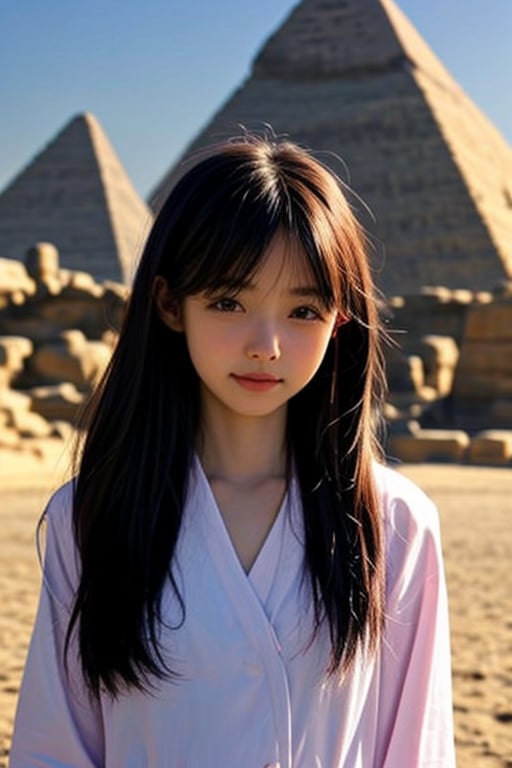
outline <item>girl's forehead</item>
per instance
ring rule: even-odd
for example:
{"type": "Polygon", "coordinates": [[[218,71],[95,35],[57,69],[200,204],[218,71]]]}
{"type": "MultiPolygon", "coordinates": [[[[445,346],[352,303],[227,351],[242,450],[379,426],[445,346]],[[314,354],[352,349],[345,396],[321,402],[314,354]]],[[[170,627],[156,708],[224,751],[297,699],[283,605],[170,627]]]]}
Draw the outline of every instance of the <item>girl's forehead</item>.
{"type": "Polygon", "coordinates": [[[292,286],[315,285],[316,281],[305,251],[301,244],[294,238],[278,232],[264,252],[260,263],[253,276],[251,282],[256,283],[263,281],[271,284],[292,286]]]}

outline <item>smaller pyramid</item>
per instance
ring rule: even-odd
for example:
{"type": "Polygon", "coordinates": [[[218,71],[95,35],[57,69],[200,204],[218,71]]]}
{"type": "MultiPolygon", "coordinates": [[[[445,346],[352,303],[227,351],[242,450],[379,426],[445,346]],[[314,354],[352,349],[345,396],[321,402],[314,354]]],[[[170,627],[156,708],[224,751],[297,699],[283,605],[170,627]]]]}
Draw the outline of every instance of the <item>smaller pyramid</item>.
{"type": "Polygon", "coordinates": [[[21,172],[0,195],[0,257],[24,259],[25,251],[37,241],[51,241],[59,250],[61,266],[69,269],[87,271],[98,281],[111,280],[130,282],[147,232],[153,217],[151,211],[135,190],[122,165],[96,118],[89,112],[74,117],[62,130],[21,172]]]}

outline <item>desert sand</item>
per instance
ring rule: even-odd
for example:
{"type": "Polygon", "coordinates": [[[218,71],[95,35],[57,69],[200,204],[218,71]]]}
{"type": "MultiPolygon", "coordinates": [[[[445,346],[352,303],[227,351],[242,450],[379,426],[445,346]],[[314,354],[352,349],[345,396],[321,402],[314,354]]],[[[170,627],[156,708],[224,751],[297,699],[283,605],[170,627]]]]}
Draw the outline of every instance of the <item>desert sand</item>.
{"type": "MultiPolygon", "coordinates": [[[[436,502],[440,511],[451,614],[456,745],[459,768],[512,768],[512,469],[442,465],[406,465],[400,470],[419,484],[436,502]]],[[[28,473],[23,480],[27,490],[19,490],[6,477],[0,487],[0,767],[6,767],[17,694],[39,590],[40,573],[35,544],[35,527],[52,485],[49,478],[28,473]]]]}

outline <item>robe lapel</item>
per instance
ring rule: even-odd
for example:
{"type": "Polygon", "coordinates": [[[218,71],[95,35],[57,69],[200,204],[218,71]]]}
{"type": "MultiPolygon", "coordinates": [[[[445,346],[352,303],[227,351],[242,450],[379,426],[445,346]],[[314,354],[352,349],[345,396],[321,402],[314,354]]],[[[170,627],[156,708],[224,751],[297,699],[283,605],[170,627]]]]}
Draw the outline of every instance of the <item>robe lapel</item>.
{"type": "Polygon", "coordinates": [[[192,472],[190,491],[187,503],[187,515],[193,515],[192,524],[196,526],[212,561],[215,576],[221,583],[228,602],[239,621],[249,644],[262,666],[269,693],[269,700],[278,740],[282,768],[291,768],[291,710],[290,693],[285,661],[278,635],[265,609],[261,596],[269,598],[275,591],[282,562],[273,557],[274,562],[271,574],[265,574],[265,563],[270,561],[270,556],[281,551],[280,527],[288,518],[284,509],[279,517],[283,518],[260,553],[262,558],[253,576],[254,582],[243,570],[221,517],[212,492],[200,463],[196,460],[192,472]]]}

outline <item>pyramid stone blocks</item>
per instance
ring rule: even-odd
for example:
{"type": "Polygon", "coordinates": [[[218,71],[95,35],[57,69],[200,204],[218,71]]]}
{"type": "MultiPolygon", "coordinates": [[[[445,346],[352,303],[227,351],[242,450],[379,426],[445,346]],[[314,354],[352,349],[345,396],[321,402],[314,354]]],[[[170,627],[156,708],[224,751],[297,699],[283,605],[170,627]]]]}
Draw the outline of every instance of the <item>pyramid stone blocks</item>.
{"type": "Polygon", "coordinates": [[[73,118],[63,129],[8,186],[0,196],[0,256],[12,259],[21,259],[34,242],[47,241],[58,248],[62,267],[87,271],[99,281],[108,279],[129,282],[147,230],[152,220],[152,214],[133,187],[98,122],[90,113],[73,118]]]}
{"type": "Polygon", "coordinates": [[[512,299],[503,299],[492,304],[472,306],[468,312],[454,387],[454,394],[459,404],[469,406],[483,404],[489,405],[493,400],[512,399],[512,299]]]}
{"type": "MultiPolygon", "coordinates": [[[[438,285],[475,290],[492,290],[499,281],[512,276],[512,150],[480,111],[474,106],[392,0],[302,0],[269,39],[255,58],[250,76],[226,102],[190,146],[185,155],[239,132],[239,124],[260,131],[265,124],[318,152],[321,159],[352,185],[377,218],[374,225],[360,204],[360,214],[376,243],[373,260],[377,282],[388,296],[419,292],[423,285],[438,285]]],[[[156,186],[150,203],[156,210],[178,177],[181,160],[156,186]]]]}

